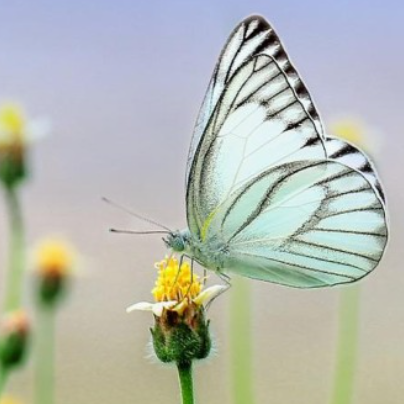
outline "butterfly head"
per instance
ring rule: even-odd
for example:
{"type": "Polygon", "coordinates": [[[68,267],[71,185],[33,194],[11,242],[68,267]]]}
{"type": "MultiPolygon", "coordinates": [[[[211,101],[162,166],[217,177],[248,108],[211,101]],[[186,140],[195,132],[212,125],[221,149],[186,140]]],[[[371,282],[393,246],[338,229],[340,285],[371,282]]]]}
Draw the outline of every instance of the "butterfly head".
{"type": "Polygon", "coordinates": [[[166,238],[163,238],[163,240],[168,248],[169,248],[175,252],[184,252],[187,248],[189,243],[189,239],[190,235],[188,230],[183,230],[185,231],[180,231],[170,232],[166,238]]]}

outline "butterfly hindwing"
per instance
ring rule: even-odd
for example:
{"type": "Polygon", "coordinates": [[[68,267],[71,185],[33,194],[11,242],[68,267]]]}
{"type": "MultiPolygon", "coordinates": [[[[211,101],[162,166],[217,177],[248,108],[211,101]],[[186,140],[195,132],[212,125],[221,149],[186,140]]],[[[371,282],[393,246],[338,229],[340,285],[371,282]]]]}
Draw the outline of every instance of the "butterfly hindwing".
{"type": "Polygon", "coordinates": [[[371,184],[358,172],[340,163],[331,161],[307,162],[292,163],[272,169],[253,180],[230,198],[223,210],[219,210],[211,222],[206,238],[206,243],[218,237],[227,246],[229,253],[225,266],[228,271],[254,278],[296,287],[317,287],[352,282],[363,277],[373,270],[380,260],[387,240],[386,220],[383,205],[371,184]]]}
{"type": "Polygon", "coordinates": [[[363,151],[360,150],[355,146],[347,142],[337,138],[327,136],[326,141],[326,145],[327,157],[332,160],[338,161],[361,172],[373,186],[383,202],[385,204],[385,196],[379,179],[373,164],[363,151]]]}

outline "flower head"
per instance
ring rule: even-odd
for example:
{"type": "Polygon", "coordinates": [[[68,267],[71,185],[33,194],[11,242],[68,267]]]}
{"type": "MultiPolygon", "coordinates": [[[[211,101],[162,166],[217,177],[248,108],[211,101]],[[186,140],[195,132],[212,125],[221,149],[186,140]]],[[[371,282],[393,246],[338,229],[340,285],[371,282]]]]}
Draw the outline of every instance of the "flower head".
{"type": "Polygon", "coordinates": [[[181,314],[186,308],[192,304],[199,306],[206,304],[225,290],[226,286],[220,285],[216,285],[205,289],[198,275],[192,272],[189,263],[184,261],[179,268],[178,258],[173,257],[169,257],[155,264],[158,271],[158,277],[152,290],[155,301],[155,303],[142,302],[134,304],[127,309],[127,312],[138,310],[152,311],[158,318],[162,315],[164,310],[169,310],[177,312],[181,314]]]}
{"type": "Polygon", "coordinates": [[[27,314],[21,310],[17,310],[6,315],[0,325],[0,365],[5,369],[19,365],[25,357],[30,330],[30,323],[27,314]]]}
{"type": "Polygon", "coordinates": [[[211,342],[209,330],[209,323],[206,319],[204,305],[223,292],[227,288],[219,284],[205,289],[200,279],[192,270],[188,262],[179,263],[175,257],[170,257],[156,264],[158,271],[158,277],[152,292],[156,303],[141,302],[130,306],[126,311],[143,310],[152,311],[155,318],[155,327],[151,330],[154,350],[158,358],[163,362],[175,362],[179,364],[190,364],[193,360],[206,358],[209,354],[211,346],[211,342]]]}
{"type": "Polygon", "coordinates": [[[42,241],[37,247],[35,251],[34,266],[38,281],[38,295],[41,302],[48,305],[53,305],[61,296],[65,289],[66,283],[69,279],[75,263],[76,255],[73,248],[66,242],[59,239],[51,238],[42,241]]]}
{"type": "Polygon", "coordinates": [[[22,107],[17,104],[11,103],[4,103],[0,108],[0,178],[5,185],[9,187],[13,186],[25,178],[26,170],[25,158],[27,146],[34,141],[48,133],[50,126],[48,120],[28,120],[22,107]]]}

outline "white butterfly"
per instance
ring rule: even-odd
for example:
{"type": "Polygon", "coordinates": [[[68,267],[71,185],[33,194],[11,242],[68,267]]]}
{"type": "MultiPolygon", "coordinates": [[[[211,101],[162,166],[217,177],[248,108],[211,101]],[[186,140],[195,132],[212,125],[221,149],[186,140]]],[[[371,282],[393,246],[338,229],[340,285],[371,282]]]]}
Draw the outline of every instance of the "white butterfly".
{"type": "Polygon", "coordinates": [[[219,58],[201,108],[190,149],[187,169],[186,198],[188,229],[170,233],[165,242],[172,250],[187,256],[219,274],[233,273],[256,279],[302,288],[321,287],[352,282],[364,277],[378,265],[386,246],[387,230],[384,195],[372,164],[362,152],[344,141],[326,136],[319,116],[307,90],[293,66],[273,28],[261,16],[252,16],[241,22],[232,33],[219,58]]]}

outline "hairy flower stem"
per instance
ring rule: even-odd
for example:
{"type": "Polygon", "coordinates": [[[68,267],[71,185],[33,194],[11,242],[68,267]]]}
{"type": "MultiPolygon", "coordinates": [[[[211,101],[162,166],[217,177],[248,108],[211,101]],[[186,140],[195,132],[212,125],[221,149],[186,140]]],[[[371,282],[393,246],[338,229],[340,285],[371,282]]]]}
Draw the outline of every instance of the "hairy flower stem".
{"type": "Polygon", "coordinates": [[[38,332],[36,344],[35,373],[35,404],[54,404],[55,377],[54,374],[55,350],[55,312],[53,307],[40,307],[38,311],[38,321],[37,319],[38,332]]]}
{"type": "Polygon", "coordinates": [[[241,278],[233,278],[231,294],[232,301],[230,306],[230,341],[232,360],[231,372],[232,398],[234,404],[254,404],[255,400],[253,385],[253,371],[252,360],[253,356],[252,347],[253,345],[252,340],[251,317],[252,312],[251,305],[251,285],[249,280],[241,278]]]}
{"type": "Polygon", "coordinates": [[[178,371],[181,390],[182,404],[194,404],[193,380],[192,369],[192,363],[187,364],[177,364],[178,371]]]}
{"type": "Polygon", "coordinates": [[[3,309],[5,313],[21,308],[23,286],[24,264],[24,229],[20,205],[17,193],[15,187],[9,187],[5,189],[10,228],[9,255],[7,278],[7,282],[5,290],[5,297],[3,309]]]}
{"type": "Polygon", "coordinates": [[[337,351],[334,379],[333,395],[331,400],[331,404],[351,404],[353,399],[354,383],[354,379],[357,355],[358,339],[359,324],[358,320],[359,316],[359,305],[360,289],[357,285],[345,288],[341,292],[340,296],[339,319],[339,325],[337,351]]]}

